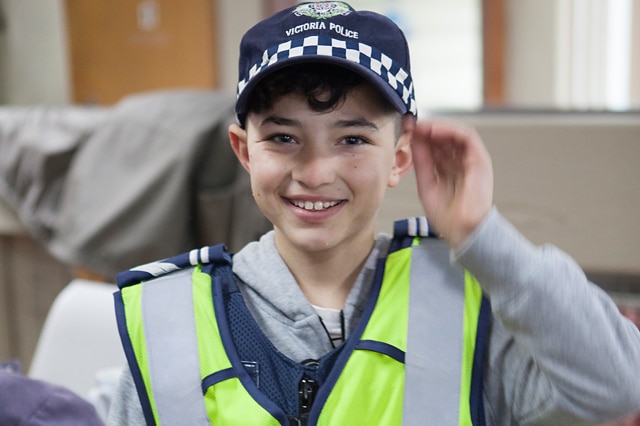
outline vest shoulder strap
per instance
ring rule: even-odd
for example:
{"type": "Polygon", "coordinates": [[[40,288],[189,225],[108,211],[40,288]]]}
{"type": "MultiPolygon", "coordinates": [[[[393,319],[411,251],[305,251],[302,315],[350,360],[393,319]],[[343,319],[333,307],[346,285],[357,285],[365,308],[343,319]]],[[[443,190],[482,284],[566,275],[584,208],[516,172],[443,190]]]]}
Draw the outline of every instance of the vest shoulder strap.
{"type": "Polygon", "coordinates": [[[209,424],[201,386],[198,347],[193,301],[192,273],[198,264],[221,271],[230,271],[231,257],[222,244],[195,250],[164,260],[135,267],[118,275],[117,282],[120,289],[115,295],[116,317],[125,353],[138,393],[145,418],[148,424],[209,424]],[[167,307],[183,314],[179,315],[167,315],[167,307]],[[145,377],[153,377],[153,386],[145,384],[145,377]],[[175,364],[178,359],[181,368],[166,368],[175,364]],[[155,391],[171,389],[169,393],[155,391]],[[130,309],[132,315],[126,314],[130,309]]]}
{"type": "Polygon", "coordinates": [[[472,364],[479,361],[475,356],[476,340],[475,328],[486,328],[485,320],[478,324],[478,313],[483,303],[482,292],[475,279],[462,268],[450,262],[449,247],[437,234],[425,217],[397,221],[394,225],[394,235],[391,251],[411,247],[411,257],[407,345],[405,360],[405,387],[403,425],[454,425],[476,423],[482,424],[483,420],[470,411],[475,411],[476,402],[469,401],[477,397],[473,388],[481,383],[470,383],[472,364]],[[452,370],[451,366],[461,366],[452,370]]]}
{"type": "Polygon", "coordinates": [[[206,247],[200,249],[196,249],[170,258],[141,265],[135,267],[118,274],[116,278],[116,283],[120,289],[134,285],[170,274],[176,271],[194,267],[195,265],[220,264],[231,265],[232,261],[232,255],[226,251],[226,247],[222,244],[206,247]]]}

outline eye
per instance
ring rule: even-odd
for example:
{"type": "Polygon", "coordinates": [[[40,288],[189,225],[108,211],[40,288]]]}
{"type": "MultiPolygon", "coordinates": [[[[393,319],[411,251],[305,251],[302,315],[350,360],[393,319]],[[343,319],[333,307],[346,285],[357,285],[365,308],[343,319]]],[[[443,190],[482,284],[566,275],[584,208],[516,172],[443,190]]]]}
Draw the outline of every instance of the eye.
{"type": "Polygon", "coordinates": [[[340,142],[346,145],[353,146],[362,145],[368,143],[366,140],[361,137],[357,136],[347,136],[340,142]]]}
{"type": "Polygon", "coordinates": [[[286,134],[276,134],[271,136],[267,139],[278,143],[287,144],[294,143],[295,139],[290,135],[286,134]]]}

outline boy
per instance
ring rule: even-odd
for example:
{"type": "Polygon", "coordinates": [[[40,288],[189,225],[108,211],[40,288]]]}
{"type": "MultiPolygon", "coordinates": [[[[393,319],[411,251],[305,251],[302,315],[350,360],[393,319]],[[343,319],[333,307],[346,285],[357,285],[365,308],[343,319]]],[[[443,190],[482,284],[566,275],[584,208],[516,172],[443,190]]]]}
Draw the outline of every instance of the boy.
{"type": "Polygon", "coordinates": [[[228,129],[233,150],[251,177],[253,196],[274,229],[232,257],[219,247],[206,248],[164,261],[135,268],[119,277],[120,292],[116,296],[119,325],[131,373],[124,376],[112,410],[111,424],[224,424],[235,425],[364,424],[453,424],[589,424],[619,417],[640,408],[640,388],[634,375],[640,370],[640,334],[603,292],[589,282],[571,260],[554,248],[537,248],[528,243],[492,208],[492,161],[476,132],[453,123],[417,123],[407,44],[401,31],[390,20],[371,12],[359,12],[342,2],[303,3],[264,20],[246,33],[240,48],[240,79],[236,109],[239,124],[228,129]],[[428,220],[399,222],[393,239],[374,233],[376,215],[387,187],[394,186],[414,164],[420,196],[428,220]]]}

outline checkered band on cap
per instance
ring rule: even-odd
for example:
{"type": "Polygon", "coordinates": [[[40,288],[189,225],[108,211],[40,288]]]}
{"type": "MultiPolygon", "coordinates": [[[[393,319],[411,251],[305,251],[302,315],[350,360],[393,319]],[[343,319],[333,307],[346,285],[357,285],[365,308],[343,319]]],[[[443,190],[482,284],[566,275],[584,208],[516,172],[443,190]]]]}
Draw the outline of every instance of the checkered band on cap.
{"type": "Polygon", "coordinates": [[[249,82],[262,71],[278,63],[294,58],[307,56],[340,59],[359,65],[377,75],[395,91],[406,107],[407,112],[416,115],[417,111],[412,80],[408,72],[386,55],[375,47],[353,40],[342,40],[323,35],[316,35],[287,41],[267,49],[263,54],[260,62],[253,65],[239,83],[237,93],[239,98],[249,82]]]}

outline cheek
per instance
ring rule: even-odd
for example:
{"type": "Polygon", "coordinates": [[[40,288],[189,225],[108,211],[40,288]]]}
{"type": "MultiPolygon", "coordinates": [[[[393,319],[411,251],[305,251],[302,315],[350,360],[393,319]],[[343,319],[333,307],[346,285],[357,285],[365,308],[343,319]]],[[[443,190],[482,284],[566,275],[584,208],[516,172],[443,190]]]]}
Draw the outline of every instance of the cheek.
{"type": "Polygon", "coordinates": [[[276,188],[284,177],[286,171],[284,166],[274,161],[268,156],[257,153],[253,154],[250,154],[251,162],[251,181],[252,189],[255,194],[276,188]]]}
{"type": "Polygon", "coordinates": [[[389,178],[391,166],[388,162],[370,158],[371,159],[364,159],[351,164],[351,168],[352,174],[351,178],[353,184],[364,190],[373,196],[374,192],[384,191],[387,185],[389,178]]]}

